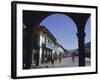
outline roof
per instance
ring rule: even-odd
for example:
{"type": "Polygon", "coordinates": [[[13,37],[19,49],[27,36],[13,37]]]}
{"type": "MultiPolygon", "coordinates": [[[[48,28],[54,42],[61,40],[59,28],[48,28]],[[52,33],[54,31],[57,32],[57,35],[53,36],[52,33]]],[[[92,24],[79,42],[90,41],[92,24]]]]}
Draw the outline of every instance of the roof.
{"type": "Polygon", "coordinates": [[[56,39],[52,33],[44,26],[40,26],[41,30],[41,31],[45,33],[55,41],[56,41],[56,39]]]}

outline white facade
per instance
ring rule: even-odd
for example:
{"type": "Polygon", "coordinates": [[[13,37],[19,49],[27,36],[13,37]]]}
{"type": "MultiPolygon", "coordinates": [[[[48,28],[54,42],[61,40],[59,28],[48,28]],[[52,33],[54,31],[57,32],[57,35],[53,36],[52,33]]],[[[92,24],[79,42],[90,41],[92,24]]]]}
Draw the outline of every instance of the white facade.
{"type": "Polygon", "coordinates": [[[47,36],[48,35],[42,32],[40,32],[40,60],[42,57],[42,47],[43,45],[41,44],[45,44],[47,48],[48,48],[52,49],[52,53],[55,53],[55,47],[56,49],[55,44],[52,40],[52,39],[49,38],[51,37],[47,36]]]}

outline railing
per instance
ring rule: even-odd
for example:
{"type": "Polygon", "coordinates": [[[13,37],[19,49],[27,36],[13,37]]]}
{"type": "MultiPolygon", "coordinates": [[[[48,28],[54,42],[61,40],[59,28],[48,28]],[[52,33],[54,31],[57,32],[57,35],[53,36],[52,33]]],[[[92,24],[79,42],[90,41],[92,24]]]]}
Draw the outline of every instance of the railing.
{"type": "Polygon", "coordinates": [[[52,44],[46,43],[41,45],[44,47],[48,47],[46,48],[54,49],[54,46],[52,44]]]}

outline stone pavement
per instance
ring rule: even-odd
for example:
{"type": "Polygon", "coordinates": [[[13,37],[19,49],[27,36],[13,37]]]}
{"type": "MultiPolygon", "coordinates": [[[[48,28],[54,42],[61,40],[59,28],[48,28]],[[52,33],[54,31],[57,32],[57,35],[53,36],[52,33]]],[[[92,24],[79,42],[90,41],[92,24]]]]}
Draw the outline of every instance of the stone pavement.
{"type": "Polygon", "coordinates": [[[59,64],[59,61],[55,62],[54,64],[49,66],[50,67],[55,67],[53,68],[60,67],[77,67],[78,65],[78,58],[76,56],[73,63],[72,61],[72,57],[66,57],[68,58],[64,58],[59,64]]]}
{"type": "MultiPolygon", "coordinates": [[[[55,61],[54,64],[48,63],[42,64],[41,63],[40,68],[51,68],[64,67],[78,67],[78,61],[79,63],[78,58],[79,57],[75,57],[74,59],[74,63],[72,60],[72,57],[68,57],[61,60],[63,61],[59,62],[59,60],[55,61]]],[[[90,66],[90,59],[86,58],[85,57],[86,62],[86,66],[90,66]]],[[[37,68],[38,68],[38,67],[37,66],[37,68]]]]}

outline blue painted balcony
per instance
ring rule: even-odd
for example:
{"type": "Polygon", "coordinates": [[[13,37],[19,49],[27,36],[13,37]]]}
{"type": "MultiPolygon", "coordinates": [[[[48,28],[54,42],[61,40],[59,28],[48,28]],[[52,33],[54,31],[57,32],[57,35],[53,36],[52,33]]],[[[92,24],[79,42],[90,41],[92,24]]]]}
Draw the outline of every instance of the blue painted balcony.
{"type": "Polygon", "coordinates": [[[49,43],[42,44],[43,47],[48,47],[46,48],[54,49],[54,46],[53,45],[49,43]]]}

